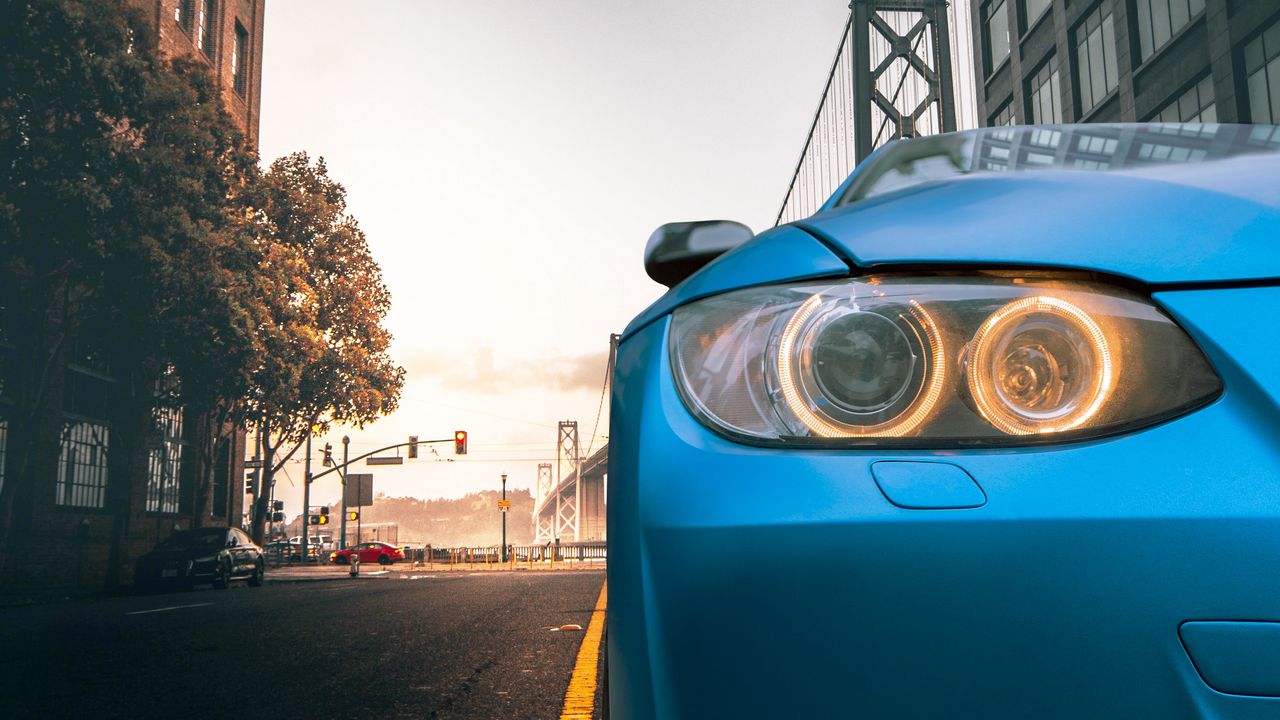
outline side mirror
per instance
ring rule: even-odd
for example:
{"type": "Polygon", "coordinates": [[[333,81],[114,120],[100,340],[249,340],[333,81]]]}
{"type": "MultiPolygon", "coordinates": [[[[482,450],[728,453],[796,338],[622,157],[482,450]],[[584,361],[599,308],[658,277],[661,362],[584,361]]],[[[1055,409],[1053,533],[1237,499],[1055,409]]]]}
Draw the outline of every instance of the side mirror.
{"type": "Polygon", "coordinates": [[[750,240],[754,235],[750,228],[738,222],[719,220],[707,221],[668,223],[660,226],[650,237],[646,245],[644,259],[645,270],[652,279],[667,287],[672,287],[716,258],[750,240]]]}

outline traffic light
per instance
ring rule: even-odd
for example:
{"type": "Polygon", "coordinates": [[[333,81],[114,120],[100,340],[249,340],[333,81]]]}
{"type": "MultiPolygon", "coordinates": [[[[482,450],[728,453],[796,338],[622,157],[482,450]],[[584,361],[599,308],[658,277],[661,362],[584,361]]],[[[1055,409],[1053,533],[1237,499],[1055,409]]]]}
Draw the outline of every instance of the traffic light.
{"type": "Polygon", "coordinates": [[[272,514],[271,519],[272,522],[284,522],[285,518],[285,513],[277,511],[272,514]]]}
{"type": "Polygon", "coordinates": [[[246,478],[245,483],[245,494],[254,494],[254,482],[253,478],[246,478]]]}
{"type": "Polygon", "coordinates": [[[323,525],[327,525],[329,521],[329,517],[327,513],[319,516],[319,523],[317,524],[323,525]]]}
{"type": "Polygon", "coordinates": [[[347,520],[351,521],[355,521],[359,519],[359,511],[349,511],[347,514],[347,520]]]}
{"type": "Polygon", "coordinates": [[[272,510],[277,511],[284,511],[284,501],[280,500],[275,500],[272,504],[272,510]]]}
{"type": "Polygon", "coordinates": [[[308,515],[308,524],[312,525],[316,525],[320,524],[320,520],[321,516],[319,515],[308,515]]]}
{"type": "Polygon", "coordinates": [[[463,430],[455,431],[455,454],[462,455],[467,454],[467,431],[463,430]]]}
{"type": "Polygon", "coordinates": [[[326,443],[323,452],[323,467],[333,467],[334,463],[332,453],[332,443],[326,443]]]}
{"type": "Polygon", "coordinates": [[[408,458],[415,459],[418,457],[418,436],[412,434],[409,438],[408,458]]]}

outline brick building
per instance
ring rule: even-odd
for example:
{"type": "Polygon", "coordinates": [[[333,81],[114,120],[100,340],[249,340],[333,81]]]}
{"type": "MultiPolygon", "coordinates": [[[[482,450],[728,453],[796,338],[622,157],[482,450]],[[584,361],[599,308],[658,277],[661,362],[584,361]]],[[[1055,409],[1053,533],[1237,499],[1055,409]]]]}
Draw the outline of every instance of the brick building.
{"type": "Polygon", "coordinates": [[[1128,121],[1280,123],[1280,4],[1272,0],[972,0],[979,122],[983,125],[1128,121]]]}
{"type": "MultiPolygon", "coordinates": [[[[112,402],[122,381],[87,348],[75,347],[68,353],[64,384],[55,391],[60,395],[62,433],[56,466],[36,473],[31,497],[14,512],[24,514],[23,551],[10,560],[15,584],[26,586],[95,586],[131,582],[133,562],[176,526],[242,525],[245,432],[204,417],[194,417],[179,406],[158,409],[142,450],[127,454],[127,464],[107,462],[113,450],[118,450],[122,428],[113,427],[112,402]]],[[[170,56],[190,55],[207,62],[217,81],[226,108],[256,148],[260,108],[262,28],[265,0],[126,0],[153,21],[160,49],[170,56]]],[[[0,414],[0,484],[3,479],[6,425],[0,414]]]]}

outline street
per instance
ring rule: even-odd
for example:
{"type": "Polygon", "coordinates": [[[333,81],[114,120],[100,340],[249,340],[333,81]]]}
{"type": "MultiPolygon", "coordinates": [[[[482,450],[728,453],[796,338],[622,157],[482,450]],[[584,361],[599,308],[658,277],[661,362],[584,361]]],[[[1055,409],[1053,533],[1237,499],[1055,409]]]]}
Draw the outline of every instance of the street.
{"type": "Polygon", "coordinates": [[[603,571],[570,572],[393,572],[388,575],[301,582],[269,582],[256,589],[237,582],[225,592],[209,589],[0,609],[0,718],[117,717],[142,718],[219,717],[320,718],[558,718],[584,632],[558,629],[567,623],[587,628],[603,582],[603,571]]]}

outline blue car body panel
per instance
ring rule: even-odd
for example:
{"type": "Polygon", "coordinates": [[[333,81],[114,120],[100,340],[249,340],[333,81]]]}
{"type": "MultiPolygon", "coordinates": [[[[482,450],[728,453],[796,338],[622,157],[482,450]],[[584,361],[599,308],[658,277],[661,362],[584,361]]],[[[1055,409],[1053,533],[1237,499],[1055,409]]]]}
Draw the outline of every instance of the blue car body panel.
{"type": "MultiPolygon", "coordinates": [[[[667,356],[667,322],[651,323],[619,348],[610,449],[609,668],[613,717],[795,717],[1280,718],[1280,699],[1233,696],[1216,692],[1202,680],[1179,638],[1179,626],[1190,620],[1280,621],[1280,392],[1280,369],[1247,374],[1231,358],[1257,341],[1230,319],[1236,303],[1250,299],[1280,302],[1280,288],[1168,293],[1162,299],[1189,324],[1223,377],[1227,390],[1214,404],[1179,419],[1122,437],[1052,448],[924,452],[784,450],[737,445],[704,428],[685,410],[672,383],[667,356]],[[896,507],[878,489],[870,467],[881,460],[940,461],[961,467],[984,488],[988,502],[971,509],[915,510],[896,507]]],[[[1280,351],[1274,338],[1255,352],[1280,351]]]]}
{"type": "Polygon", "coordinates": [[[1280,307],[1280,168],[1272,156],[1200,164],[1199,171],[1157,179],[1137,173],[1038,172],[1003,176],[973,176],[911,188],[824,212],[762,236],[684,281],[633,322],[618,349],[612,393],[609,470],[608,667],[612,718],[1130,718],[1250,720],[1280,717],[1280,697],[1264,697],[1272,682],[1249,659],[1275,657],[1280,607],[1280,339],[1270,319],[1280,307]],[[1100,440],[1023,448],[936,450],[803,449],[747,446],[718,435],[689,414],[674,385],[668,347],[670,310],[701,297],[750,285],[921,266],[950,269],[1005,267],[1084,269],[1126,278],[1128,287],[1144,289],[1197,343],[1223,381],[1223,394],[1207,406],[1157,425],[1100,440]],[[910,467],[885,462],[929,463],[917,479],[904,474],[910,467]]]}
{"type": "Polygon", "coordinates": [[[1245,157],[1195,166],[1198,175],[1165,174],[1158,178],[1123,172],[1102,173],[1061,171],[978,175],[916,187],[832,209],[795,223],[845,251],[849,261],[863,267],[892,265],[1066,267],[1102,272],[1155,284],[1280,278],[1280,163],[1273,156],[1245,157]]]}

